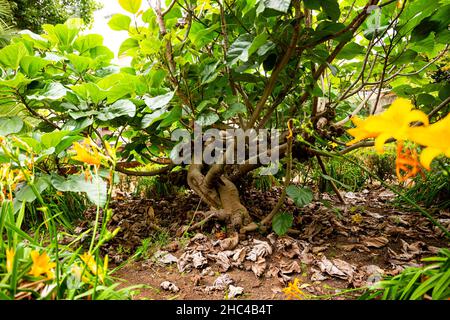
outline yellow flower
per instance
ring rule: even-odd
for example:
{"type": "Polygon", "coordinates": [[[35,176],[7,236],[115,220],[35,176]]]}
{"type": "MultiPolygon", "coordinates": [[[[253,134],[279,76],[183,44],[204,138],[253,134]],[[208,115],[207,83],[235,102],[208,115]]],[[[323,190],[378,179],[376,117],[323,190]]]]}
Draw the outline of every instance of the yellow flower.
{"type": "Polygon", "coordinates": [[[11,272],[13,270],[13,266],[15,253],[14,249],[11,248],[6,250],[6,259],[7,257],[6,266],[7,272],[11,272]]]}
{"type": "Polygon", "coordinates": [[[82,282],[88,283],[89,281],[89,279],[84,275],[83,268],[77,263],[71,267],[71,272],[74,277],[79,281],[84,281],[82,282]]]}
{"type": "Polygon", "coordinates": [[[410,140],[425,147],[425,148],[420,155],[420,162],[426,169],[430,170],[430,165],[433,159],[439,155],[444,154],[448,157],[450,157],[450,113],[443,119],[425,127],[410,127],[408,136],[410,140]]]}
{"type": "MultiPolygon", "coordinates": [[[[282,290],[286,296],[287,299],[298,299],[300,300],[308,296],[301,290],[300,289],[299,282],[301,281],[297,278],[295,278],[294,281],[294,283],[289,283],[287,288],[282,289],[282,290]]],[[[302,286],[306,286],[308,285],[304,285],[302,286]]]]}
{"type": "Polygon", "coordinates": [[[95,165],[99,166],[101,162],[100,156],[98,151],[97,149],[89,139],[84,139],[83,144],[81,144],[77,142],[74,143],[74,149],[77,153],[76,156],[72,157],[72,159],[80,161],[90,165],[95,165]]]}
{"type": "Polygon", "coordinates": [[[370,116],[364,120],[362,120],[357,117],[351,118],[356,127],[346,131],[355,138],[347,144],[350,145],[367,138],[375,138],[375,147],[378,153],[382,153],[385,142],[390,138],[394,138],[400,141],[407,140],[411,122],[421,121],[426,127],[428,124],[428,118],[426,114],[419,110],[412,110],[413,106],[409,100],[400,98],[394,101],[388,110],[380,114],[370,116]]]}
{"type": "Polygon", "coordinates": [[[98,266],[95,260],[95,257],[90,254],[89,252],[85,252],[82,256],[81,254],[81,259],[87,266],[92,273],[92,274],[97,275],[102,283],[104,279],[104,274],[102,269],[101,266],[98,266]]]}
{"type": "Polygon", "coordinates": [[[43,274],[46,274],[48,279],[52,279],[54,276],[52,269],[56,266],[56,263],[52,262],[50,262],[50,259],[46,252],[39,254],[39,252],[35,250],[34,249],[31,253],[31,257],[33,261],[33,264],[31,269],[29,273],[30,274],[36,277],[37,277],[43,274]]]}

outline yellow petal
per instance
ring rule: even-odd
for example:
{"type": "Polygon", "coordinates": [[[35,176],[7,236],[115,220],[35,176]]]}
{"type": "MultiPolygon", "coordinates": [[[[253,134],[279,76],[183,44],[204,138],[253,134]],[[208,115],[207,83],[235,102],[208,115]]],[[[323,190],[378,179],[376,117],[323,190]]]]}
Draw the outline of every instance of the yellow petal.
{"type": "Polygon", "coordinates": [[[405,121],[409,124],[413,122],[419,121],[423,123],[425,125],[423,126],[428,126],[429,122],[428,116],[423,112],[419,110],[411,110],[406,117],[405,121]]]}
{"type": "Polygon", "coordinates": [[[7,256],[6,266],[7,272],[12,272],[14,259],[15,254],[14,249],[11,248],[6,250],[6,258],[7,256]]]}
{"type": "Polygon", "coordinates": [[[420,161],[423,167],[424,167],[428,170],[430,170],[430,165],[433,159],[442,153],[442,150],[436,148],[430,147],[428,147],[423,150],[420,155],[420,161]]]}
{"type": "Polygon", "coordinates": [[[382,134],[380,134],[375,140],[375,148],[378,153],[382,154],[384,151],[384,145],[389,138],[391,138],[390,134],[384,133],[382,134]]]}

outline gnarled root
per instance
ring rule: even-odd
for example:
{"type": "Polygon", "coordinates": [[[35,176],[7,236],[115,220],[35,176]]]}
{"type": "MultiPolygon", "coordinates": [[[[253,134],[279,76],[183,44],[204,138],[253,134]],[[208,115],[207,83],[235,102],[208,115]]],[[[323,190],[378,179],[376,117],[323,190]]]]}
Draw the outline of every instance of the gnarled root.
{"type": "MultiPolygon", "coordinates": [[[[233,182],[232,183],[229,179],[222,175],[217,177],[213,184],[211,179],[206,179],[204,175],[201,172],[202,165],[193,165],[190,166],[188,173],[188,183],[192,190],[202,198],[211,208],[211,210],[207,216],[201,221],[190,227],[190,230],[201,227],[206,222],[213,218],[226,222],[227,225],[230,229],[238,231],[242,226],[251,222],[251,219],[246,208],[241,204],[238,190],[233,182]]],[[[210,177],[212,175],[206,175],[206,177],[210,177]]]]}

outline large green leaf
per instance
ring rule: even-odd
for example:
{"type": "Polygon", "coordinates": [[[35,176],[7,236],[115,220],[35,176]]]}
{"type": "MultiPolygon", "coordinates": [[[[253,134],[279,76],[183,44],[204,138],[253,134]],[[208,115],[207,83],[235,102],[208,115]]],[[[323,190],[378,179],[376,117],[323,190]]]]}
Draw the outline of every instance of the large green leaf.
{"type": "Polygon", "coordinates": [[[97,46],[102,46],[103,42],[103,38],[101,35],[93,34],[87,34],[89,35],[84,35],[80,36],[75,40],[74,44],[74,48],[80,52],[82,54],[87,51],[94,48],[99,47],[97,46]]]}
{"type": "Polygon", "coordinates": [[[87,101],[91,101],[95,104],[99,104],[101,101],[105,99],[108,92],[107,91],[100,88],[97,84],[91,82],[87,82],[85,83],[84,83],[72,86],[71,89],[80,97],[84,100],[87,101]]]}
{"type": "Polygon", "coordinates": [[[240,113],[246,112],[245,111],[245,106],[241,103],[233,103],[228,109],[224,111],[221,115],[223,118],[223,119],[227,120],[240,113]]]}
{"type": "MultiPolygon", "coordinates": [[[[32,202],[36,199],[36,196],[31,186],[27,185],[24,185],[20,190],[16,192],[15,198],[19,201],[32,202]]],[[[48,183],[46,178],[42,177],[36,179],[34,186],[35,187],[37,192],[41,193],[48,187],[48,183]]]]}
{"type": "Polygon", "coordinates": [[[142,0],[119,0],[119,4],[120,4],[122,8],[129,12],[133,14],[136,14],[139,10],[140,9],[142,0]]]}
{"type": "Polygon", "coordinates": [[[291,2],[291,0],[263,0],[264,4],[264,7],[285,13],[287,13],[288,10],[291,2]]]}
{"type": "Polygon", "coordinates": [[[308,188],[301,188],[297,186],[293,185],[289,185],[286,190],[287,194],[294,202],[298,207],[303,207],[308,204],[313,200],[313,195],[312,191],[308,188]]]}
{"type": "Polygon", "coordinates": [[[89,200],[98,206],[102,206],[106,203],[107,197],[107,184],[104,180],[97,176],[92,177],[87,179],[84,174],[80,175],[72,175],[66,178],[55,174],[51,175],[51,183],[55,189],[64,192],[85,192],[89,200]]]}
{"type": "Polygon", "coordinates": [[[160,109],[156,110],[150,114],[145,114],[143,118],[142,119],[141,126],[142,128],[146,128],[150,126],[157,121],[164,119],[167,114],[167,110],[163,108],[164,109],[160,109]]]}
{"type": "Polygon", "coordinates": [[[164,120],[160,123],[159,127],[165,127],[169,126],[180,119],[182,115],[182,107],[179,105],[178,105],[173,108],[164,120]]]}
{"type": "Polygon", "coordinates": [[[213,124],[219,120],[219,116],[215,113],[211,111],[206,111],[199,115],[196,120],[196,123],[202,126],[208,126],[213,124]]]}
{"type": "Polygon", "coordinates": [[[321,2],[321,6],[322,8],[330,19],[333,21],[337,21],[339,18],[341,13],[340,10],[339,5],[337,0],[320,0],[321,2]]]}
{"type": "Polygon", "coordinates": [[[252,44],[252,36],[248,34],[244,34],[240,36],[232,43],[227,53],[228,65],[232,66],[236,64],[239,60],[244,62],[248,60],[249,56],[249,50],[252,44]]]}
{"type": "Polygon", "coordinates": [[[21,118],[15,116],[13,117],[4,117],[0,118],[0,136],[5,136],[9,134],[16,133],[20,132],[23,126],[23,122],[21,118]]]}
{"type": "Polygon", "coordinates": [[[0,63],[2,66],[16,70],[19,66],[21,59],[28,54],[28,52],[24,44],[20,42],[18,43],[12,44],[7,46],[0,50],[0,63]]]}
{"type": "Polygon", "coordinates": [[[119,31],[124,30],[128,30],[131,23],[131,19],[129,16],[121,14],[114,14],[108,23],[109,27],[113,30],[119,31]]]}
{"type": "Polygon", "coordinates": [[[52,132],[46,133],[41,136],[41,141],[42,145],[46,148],[56,147],[62,140],[65,137],[71,134],[71,131],[54,131],[52,132]]]}
{"type": "Polygon", "coordinates": [[[283,213],[279,213],[273,217],[272,222],[272,228],[275,232],[277,235],[281,236],[287,233],[288,229],[292,226],[293,222],[293,216],[291,213],[281,212],[283,213]]]}
{"type": "Polygon", "coordinates": [[[32,78],[36,76],[43,68],[49,64],[50,64],[50,61],[44,59],[39,57],[33,56],[24,56],[21,60],[20,62],[20,66],[23,73],[32,78]]]}
{"type": "Polygon", "coordinates": [[[131,56],[133,51],[131,50],[135,50],[139,49],[139,41],[136,41],[138,40],[131,38],[129,38],[125,40],[121,45],[118,52],[119,57],[123,55],[127,54],[131,56]]]}
{"type": "Polygon", "coordinates": [[[134,117],[134,116],[136,112],[136,107],[134,103],[129,100],[128,100],[122,99],[124,100],[119,100],[114,103],[113,104],[102,109],[101,110],[97,116],[98,119],[102,121],[107,121],[122,116],[134,117]]]}
{"type": "Polygon", "coordinates": [[[355,58],[356,56],[364,54],[366,50],[364,47],[354,42],[351,42],[345,46],[337,56],[336,58],[339,59],[347,59],[349,60],[355,58]]]}
{"type": "Polygon", "coordinates": [[[167,106],[174,96],[174,92],[171,91],[163,95],[152,97],[145,96],[144,99],[145,103],[150,109],[151,110],[156,110],[164,107],[167,106]]]}
{"type": "Polygon", "coordinates": [[[75,70],[80,74],[81,74],[88,70],[91,66],[93,64],[94,60],[88,57],[85,57],[73,54],[69,54],[68,57],[75,70]]]}
{"type": "Polygon", "coordinates": [[[68,90],[65,86],[58,82],[51,82],[45,89],[43,92],[28,96],[27,97],[28,99],[41,101],[42,100],[59,100],[66,96],[66,94],[68,90]]]}

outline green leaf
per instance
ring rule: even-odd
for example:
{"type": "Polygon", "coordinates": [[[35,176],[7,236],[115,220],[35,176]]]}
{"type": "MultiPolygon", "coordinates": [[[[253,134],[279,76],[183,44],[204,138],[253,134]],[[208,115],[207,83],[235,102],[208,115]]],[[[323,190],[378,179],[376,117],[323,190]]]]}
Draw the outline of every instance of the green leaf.
{"type": "Polygon", "coordinates": [[[13,133],[17,133],[20,132],[23,126],[23,122],[21,118],[15,116],[13,117],[4,117],[0,118],[0,136],[5,136],[13,133]]]}
{"type": "Polygon", "coordinates": [[[403,52],[398,56],[393,59],[392,63],[395,65],[409,64],[413,63],[418,54],[416,51],[409,49],[408,49],[404,52],[403,52]]]}
{"type": "Polygon", "coordinates": [[[64,192],[83,192],[87,194],[88,199],[96,205],[101,206],[105,205],[107,198],[107,184],[104,180],[97,176],[87,179],[84,174],[80,175],[72,175],[67,178],[62,177],[55,174],[51,176],[51,183],[55,189],[64,192]]]}
{"type": "Polygon", "coordinates": [[[245,112],[245,105],[244,105],[241,103],[234,103],[226,110],[221,114],[224,120],[227,120],[231,118],[236,115],[236,114],[245,112]]]}
{"type": "Polygon", "coordinates": [[[108,23],[109,27],[113,30],[119,31],[124,30],[129,30],[129,27],[131,23],[131,19],[129,16],[122,14],[114,14],[108,23]]]}
{"type": "Polygon", "coordinates": [[[177,121],[181,118],[182,114],[182,109],[180,105],[176,105],[164,119],[160,124],[159,126],[160,128],[164,127],[169,126],[173,123],[177,121]]]}
{"type": "Polygon", "coordinates": [[[12,44],[7,46],[0,50],[0,63],[2,66],[16,70],[18,68],[22,58],[28,54],[28,52],[24,44],[20,42],[18,43],[12,44]]]}
{"type": "Polygon", "coordinates": [[[217,66],[219,65],[220,61],[218,61],[214,63],[206,64],[201,74],[202,77],[201,84],[206,84],[211,82],[215,80],[219,74],[219,73],[217,70],[217,66]]]}
{"type": "Polygon", "coordinates": [[[291,0],[264,0],[264,7],[285,13],[287,13],[291,2],[291,0]]]}
{"type": "Polygon", "coordinates": [[[438,95],[441,100],[445,100],[446,98],[450,96],[450,83],[448,83],[441,88],[443,89],[440,89],[438,95]]]}
{"type": "Polygon", "coordinates": [[[298,207],[303,207],[308,204],[313,200],[313,195],[312,191],[308,188],[301,188],[294,185],[291,185],[287,187],[286,191],[287,195],[291,198],[298,207]]]}
{"type": "Polygon", "coordinates": [[[234,65],[240,60],[244,62],[248,61],[249,54],[249,50],[252,44],[252,36],[248,34],[243,34],[238,37],[232,44],[229,49],[227,55],[228,63],[229,67],[234,65]]]}
{"type": "Polygon", "coordinates": [[[89,57],[85,57],[73,54],[68,54],[67,56],[72,64],[75,70],[80,74],[81,74],[88,70],[93,62],[95,61],[89,57]]]}
{"type": "MultiPolygon", "coordinates": [[[[19,201],[33,202],[36,198],[36,196],[32,188],[28,185],[26,185],[20,189],[16,194],[15,198],[19,201]]],[[[40,177],[35,181],[34,185],[37,191],[37,192],[42,193],[48,186],[48,184],[47,179],[40,177]]]]}
{"type": "Polygon", "coordinates": [[[422,105],[426,107],[431,107],[435,105],[436,103],[436,99],[431,95],[426,93],[422,93],[417,96],[417,103],[419,106],[422,105]]]}
{"type": "Polygon", "coordinates": [[[81,137],[83,136],[76,135],[74,136],[67,136],[65,137],[56,145],[55,150],[55,154],[58,155],[63,151],[72,146],[73,142],[78,141],[83,138],[81,137]]]}
{"type": "Polygon", "coordinates": [[[91,101],[95,104],[98,104],[106,98],[106,96],[109,92],[106,91],[101,89],[97,84],[91,82],[88,82],[73,86],[70,88],[80,97],[84,100],[87,101],[91,101]]]}
{"type": "Polygon", "coordinates": [[[56,147],[62,140],[65,137],[71,134],[71,131],[54,131],[52,132],[46,133],[41,136],[41,142],[44,146],[44,147],[48,149],[52,147],[56,147]]]}
{"type": "Polygon", "coordinates": [[[42,100],[59,100],[66,96],[66,93],[69,91],[65,86],[58,82],[52,82],[44,89],[46,90],[40,93],[42,94],[38,94],[27,96],[28,99],[33,100],[41,101],[42,100]]]}
{"type": "Polygon", "coordinates": [[[107,121],[122,116],[134,117],[134,116],[136,112],[136,107],[132,101],[123,99],[124,100],[119,100],[114,103],[113,104],[102,109],[97,116],[98,119],[102,121],[107,121]]]}
{"type": "Polygon", "coordinates": [[[141,126],[142,128],[146,128],[150,126],[157,121],[164,119],[164,118],[167,114],[167,110],[163,109],[160,109],[156,110],[150,114],[145,114],[143,118],[142,117],[141,126]]]}
{"type": "Polygon", "coordinates": [[[348,60],[352,59],[358,55],[361,55],[365,53],[365,47],[361,46],[354,42],[351,42],[345,46],[337,56],[336,58],[339,59],[348,59],[348,60]]]}
{"type": "Polygon", "coordinates": [[[133,14],[136,14],[139,10],[140,9],[142,0],[119,0],[119,3],[123,9],[133,14]]]}
{"type": "Polygon", "coordinates": [[[133,55],[127,52],[133,49],[138,49],[139,47],[139,42],[136,40],[132,38],[129,38],[125,40],[121,45],[118,53],[119,57],[124,55],[126,54],[131,55],[133,55]]]}
{"type": "Polygon", "coordinates": [[[74,48],[81,54],[89,50],[99,46],[102,46],[103,42],[103,38],[101,35],[94,34],[90,34],[86,35],[78,36],[74,43],[74,48]]]}
{"type": "Polygon", "coordinates": [[[321,4],[321,0],[303,0],[303,1],[305,8],[313,10],[320,10],[321,4]]]}
{"type": "Polygon", "coordinates": [[[293,225],[293,216],[291,213],[281,212],[283,213],[279,213],[273,217],[272,222],[272,228],[275,232],[277,235],[281,236],[287,233],[288,229],[293,225]]]}
{"type": "Polygon", "coordinates": [[[140,44],[141,51],[143,54],[147,54],[150,55],[158,53],[163,43],[161,40],[156,37],[152,37],[151,39],[146,39],[141,41],[140,44]]]}
{"type": "Polygon", "coordinates": [[[207,111],[199,115],[195,121],[198,124],[202,126],[208,126],[213,124],[219,120],[219,116],[215,113],[211,111],[207,111]]]}
{"type": "Polygon", "coordinates": [[[174,92],[172,91],[163,95],[155,96],[157,97],[152,97],[144,96],[144,100],[146,105],[151,109],[149,110],[156,110],[164,107],[167,106],[174,96],[174,92]]]}
{"type": "Polygon", "coordinates": [[[23,72],[24,73],[31,78],[36,76],[43,68],[49,64],[50,64],[50,61],[34,56],[26,56],[22,58],[20,62],[20,66],[23,72]]]}
{"type": "Polygon", "coordinates": [[[339,18],[341,13],[340,10],[339,5],[337,0],[321,0],[321,6],[322,8],[330,19],[333,21],[337,21],[339,18]]]}

